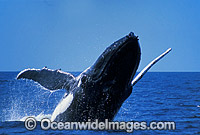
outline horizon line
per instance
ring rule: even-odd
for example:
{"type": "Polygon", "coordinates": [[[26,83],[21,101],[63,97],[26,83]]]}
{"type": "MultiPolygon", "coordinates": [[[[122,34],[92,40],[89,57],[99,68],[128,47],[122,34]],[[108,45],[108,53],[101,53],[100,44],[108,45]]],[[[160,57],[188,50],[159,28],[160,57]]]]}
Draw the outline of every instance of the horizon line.
{"type": "MultiPolygon", "coordinates": [[[[173,73],[173,72],[180,72],[181,73],[181,72],[194,72],[194,73],[197,73],[200,72],[200,71],[148,71],[148,72],[172,72],[173,73]]],[[[3,70],[2,71],[0,70],[0,72],[21,72],[21,71],[18,71],[16,70],[16,71],[14,71],[12,70],[12,71],[7,71],[5,70],[5,71],[3,70]]],[[[83,72],[84,70],[83,71],[64,71],[64,72],[83,72]]],[[[137,72],[141,72],[141,71],[136,71],[136,74],[137,72]]],[[[62,70],[63,71],[63,70],[62,70]]]]}

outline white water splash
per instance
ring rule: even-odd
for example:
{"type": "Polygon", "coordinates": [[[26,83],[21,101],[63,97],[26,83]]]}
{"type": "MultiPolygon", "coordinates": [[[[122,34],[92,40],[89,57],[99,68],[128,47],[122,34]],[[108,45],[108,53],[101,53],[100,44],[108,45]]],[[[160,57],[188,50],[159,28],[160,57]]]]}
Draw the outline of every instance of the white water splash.
{"type": "Polygon", "coordinates": [[[62,97],[62,94],[59,96],[54,97],[50,103],[50,99],[54,92],[59,91],[61,90],[51,91],[47,90],[42,87],[36,83],[32,81],[27,80],[23,81],[18,81],[10,86],[8,90],[9,97],[9,101],[6,106],[5,104],[1,112],[3,117],[2,116],[1,121],[23,121],[28,117],[33,117],[38,121],[39,121],[44,118],[51,118],[52,113],[57,104],[60,100],[60,98],[56,98],[58,97],[62,97]]]}
{"type": "Polygon", "coordinates": [[[51,114],[44,114],[44,112],[41,112],[39,115],[35,116],[36,115],[28,116],[24,116],[24,117],[20,119],[20,121],[24,121],[29,117],[34,117],[37,121],[41,121],[42,119],[46,118],[50,119],[51,118],[51,114]]]}

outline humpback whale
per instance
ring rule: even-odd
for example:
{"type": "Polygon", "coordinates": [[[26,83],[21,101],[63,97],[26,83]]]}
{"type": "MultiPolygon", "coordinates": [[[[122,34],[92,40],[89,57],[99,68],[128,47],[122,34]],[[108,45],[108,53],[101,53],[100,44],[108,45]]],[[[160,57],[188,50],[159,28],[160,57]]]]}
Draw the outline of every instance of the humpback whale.
{"type": "Polygon", "coordinates": [[[172,49],[170,48],[165,52],[155,59],[150,63],[133,79],[134,76],[138,68],[140,62],[141,52],[140,46],[138,41],[138,37],[132,32],[115,42],[106,49],[99,57],[95,63],[84,71],[78,76],[76,77],[69,73],[59,70],[52,70],[45,67],[42,69],[26,69],[22,71],[18,74],[17,79],[29,79],[33,80],[37,82],[44,87],[50,90],[66,89],[66,93],[60,102],[55,109],[50,120],[55,121],[88,121],[89,118],[93,122],[96,118],[100,121],[105,121],[105,119],[112,121],[125,100],[129,97],[132,92],[132,88],[143,76],[153,65],[168,53],[172,49]]]}

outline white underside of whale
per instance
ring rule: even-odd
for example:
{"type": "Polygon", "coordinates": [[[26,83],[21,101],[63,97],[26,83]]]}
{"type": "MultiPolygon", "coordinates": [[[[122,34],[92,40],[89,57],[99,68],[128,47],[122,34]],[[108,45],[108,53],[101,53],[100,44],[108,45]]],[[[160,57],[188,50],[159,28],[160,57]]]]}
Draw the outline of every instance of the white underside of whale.
{"type": "Polygon", "coordinates": [[[69,107],[73,100],[73,98],[74,98],[72,93],[68,93],[70,94],[66,97],[58,104],[51,117],[51,121],[54,121],[58,115],[66,111],[68,107],[69,107]]]}

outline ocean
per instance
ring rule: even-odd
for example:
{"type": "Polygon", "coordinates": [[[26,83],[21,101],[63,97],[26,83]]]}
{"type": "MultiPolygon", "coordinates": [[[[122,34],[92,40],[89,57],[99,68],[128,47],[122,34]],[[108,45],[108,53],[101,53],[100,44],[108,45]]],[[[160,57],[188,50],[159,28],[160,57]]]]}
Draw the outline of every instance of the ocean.
{"type": "MultiPolygon", "coordinates": [[[[127,133],[126,131],[99,131],[87,130],[83,131],[77,130],[42,130],[38,124],[36,129],[32,131],[27,130],[24,125],[25,117],[32,116],[39,120],[45,117],[50,118],[55,108],[65,93],[64,89],[53,92],[45,89],[33,81],[27,80],[16,80],[16,77],[19,72],[0,72],[0,134],[21,134],[19,133],[28,134],[76,134],[83,135],[94,134],[92,135],[101,134],[108,134],[112,135],[117,134],[134,134],[138,135],[143,134],[189,134],[200,134],[200,72],[149,72],[133,87],[133,91],[131,95],[123,104],[114,120],[117,121],[144,121],[148,122],[155,121],[174,121],[176,124],[176,130],[135,130],[131,133],[127,133]]],[[[81,72],[71,72],[76,76],[81,72]]]]}

